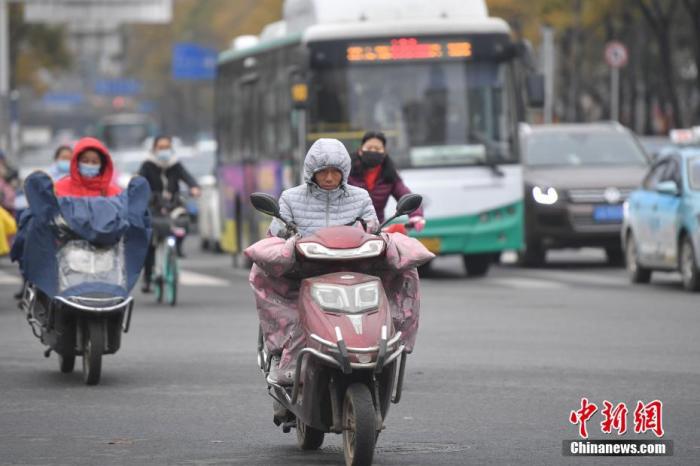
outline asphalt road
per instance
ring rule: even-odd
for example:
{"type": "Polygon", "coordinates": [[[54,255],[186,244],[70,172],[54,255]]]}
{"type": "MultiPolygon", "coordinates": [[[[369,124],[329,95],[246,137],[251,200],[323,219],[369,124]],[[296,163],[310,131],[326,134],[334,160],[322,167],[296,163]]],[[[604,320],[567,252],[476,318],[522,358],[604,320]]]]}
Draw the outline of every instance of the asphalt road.
{"type": "MultiPolygon", "coordinates": [[[[699,297],[682,291],[678,276],[664,273],[647,286],[629,286],[622,270],[604,266],[595,253],[558,255],[547,269],[526,270],[507,265],[497,267],[484,279],[465,279],[458,259],[439,259],[431,277],[422,280],[422,321],[416,349],[409,361],[403,401],[391,410],[375,456],[376,465],[553,464],[700,464],[700,320],[699,297]],[[603,400],[628,403],[630,432],[635,401],[663,400],[664,438],[674,441],[674,456],[664,458],[571,458],[562,456],[562,441],[577,437],[577,427],[568,422],[569,412],[579,408],[582,396],[602,406],[603,400]]],[[[272,465],[337,465],[343,462],[339,436],[329,436],[321,452],[303,453],[296,449],[294,433],[286,434],[272,424],[271,402],[255,363],[256,315],[244,271],[232,269],[229,257],[192,253],[185,262],[181,303],[175,308],[155,304],[153,297],[136,293],[137,303],[131,332],[124,337],[121,352],[104,358],[102,384],[92,387],[83,386],[79,369],[71,375],[59,374],[55,355],[47,360],[10,295],[19,287],[15,268],[4,259],[0,261],[0,465],[272,465]]],[[[615,438],[601,434],[598,414],[587,424],[592,438],[615,438]]],[[[623,438],[636,440],[650,437],[629,432],[623,438]]]]}

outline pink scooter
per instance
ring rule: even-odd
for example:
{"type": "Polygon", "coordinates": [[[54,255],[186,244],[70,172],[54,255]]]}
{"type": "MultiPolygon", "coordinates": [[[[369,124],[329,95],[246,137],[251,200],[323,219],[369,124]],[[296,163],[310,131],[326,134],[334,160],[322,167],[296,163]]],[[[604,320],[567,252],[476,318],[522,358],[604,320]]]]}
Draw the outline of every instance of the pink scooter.
{"type": "MultiPolygon", "coordinates": [[[[296,259],[301,270],[323,270],[322,274],[303,278],[300,286],[298,307],[306,345],[298,354],[294,382],[291,387],[267,383],[270,394],[283,407],[273,420],[287,432],[296,427],[298,444],[303,450],[320,449],[326,432],[342,434],[346,465],[371,465],[376,441],[391,403],[399,403],[406,362],[405,348],[401,341],[401,332],[394,329],[386,292],[379,277],[371,274],[383,260],[386,244],[379,232],[367,232],[366,227],[340,226],[321,229],[314,234],[298,240],[296,244],[296,259]]],[[[256,193],[250,196],[255,209],[281,220],[277,199],[265,194],[256,193]]],[[[400,216],[411,213],[421,205],[421,195],[409,194],[399,200],[396,213],[385,224],[400,216]]],[[[265,376],[269,372],[271,355],[267,354],[261,333],[258,345],[258,361],[265,376]]],[[[285,222],[289,231],[294,232],[296,227],[285,222]]]]}

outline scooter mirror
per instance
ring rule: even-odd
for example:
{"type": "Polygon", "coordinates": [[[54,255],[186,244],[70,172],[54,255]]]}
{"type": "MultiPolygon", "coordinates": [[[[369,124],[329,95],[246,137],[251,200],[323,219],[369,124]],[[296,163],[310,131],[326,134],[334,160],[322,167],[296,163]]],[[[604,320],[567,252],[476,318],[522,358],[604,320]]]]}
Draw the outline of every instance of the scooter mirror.
{"type": "Polygon", "coordinates": [[[398,202],[395,216],[397,217],[403,215],[410,214],[421,206],[422,202],[422,196],[418,194],[406,194],[400,198],[398,202]]]}
{"type": "Polygon", "coordinates": [[[397,204],[397,208],[395,214],[389,218],[385,220],[385,222],[377,228],[376,235],[387,225],[392,221],[400,216],[410,214],[421,206],[422,202],[422,196],[417,194],[406,194],[400,198],[397,204]]]}
{"type": "Polygon", "coordinates": [[[250,196],[251,203],[255,209],[261,212],[271,216],[279,218],[280,216],[279,206],[277,200],[272,196],[268,194],[264,193],[252,193],[250,196]]]}

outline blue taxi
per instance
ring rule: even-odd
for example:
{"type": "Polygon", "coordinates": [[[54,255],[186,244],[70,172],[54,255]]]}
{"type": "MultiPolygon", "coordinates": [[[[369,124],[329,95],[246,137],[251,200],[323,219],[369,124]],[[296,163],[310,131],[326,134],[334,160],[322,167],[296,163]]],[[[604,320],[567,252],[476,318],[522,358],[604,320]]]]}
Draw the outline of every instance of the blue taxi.
{"type": "Polygon", "coordinates": [[[664,149],[649,169],[640,188],[632,192],[623,207],[622,243],[625,253],[628,272],[632,283],[649,283],[653,270],[681,272],[684,287],[690,291],[700,291],[700,146],[677,146],[664,149]]]}

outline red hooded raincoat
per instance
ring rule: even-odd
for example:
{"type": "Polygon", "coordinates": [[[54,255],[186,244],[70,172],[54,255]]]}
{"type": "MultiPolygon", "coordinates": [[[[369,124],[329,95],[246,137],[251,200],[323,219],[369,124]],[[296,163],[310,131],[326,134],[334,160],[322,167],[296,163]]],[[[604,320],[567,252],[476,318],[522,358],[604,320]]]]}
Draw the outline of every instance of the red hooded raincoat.
{"type": "Polygon", "coordinates": [[[111,157],[107,149],[98,139],[87,137],[79,140],[74,147],[73,156],[70,167],[70,175],[63,178],[54,184],[56,196],[92,197],[97,196],[113,196],[118,195],[122,190],[112,182],[114,169],[111,157]],[[102,155],[104,167],[100,174],[93,178],[86,178],[80,175],[78,161],[80,154],[90,149],[94,150],[102,155]]]}

